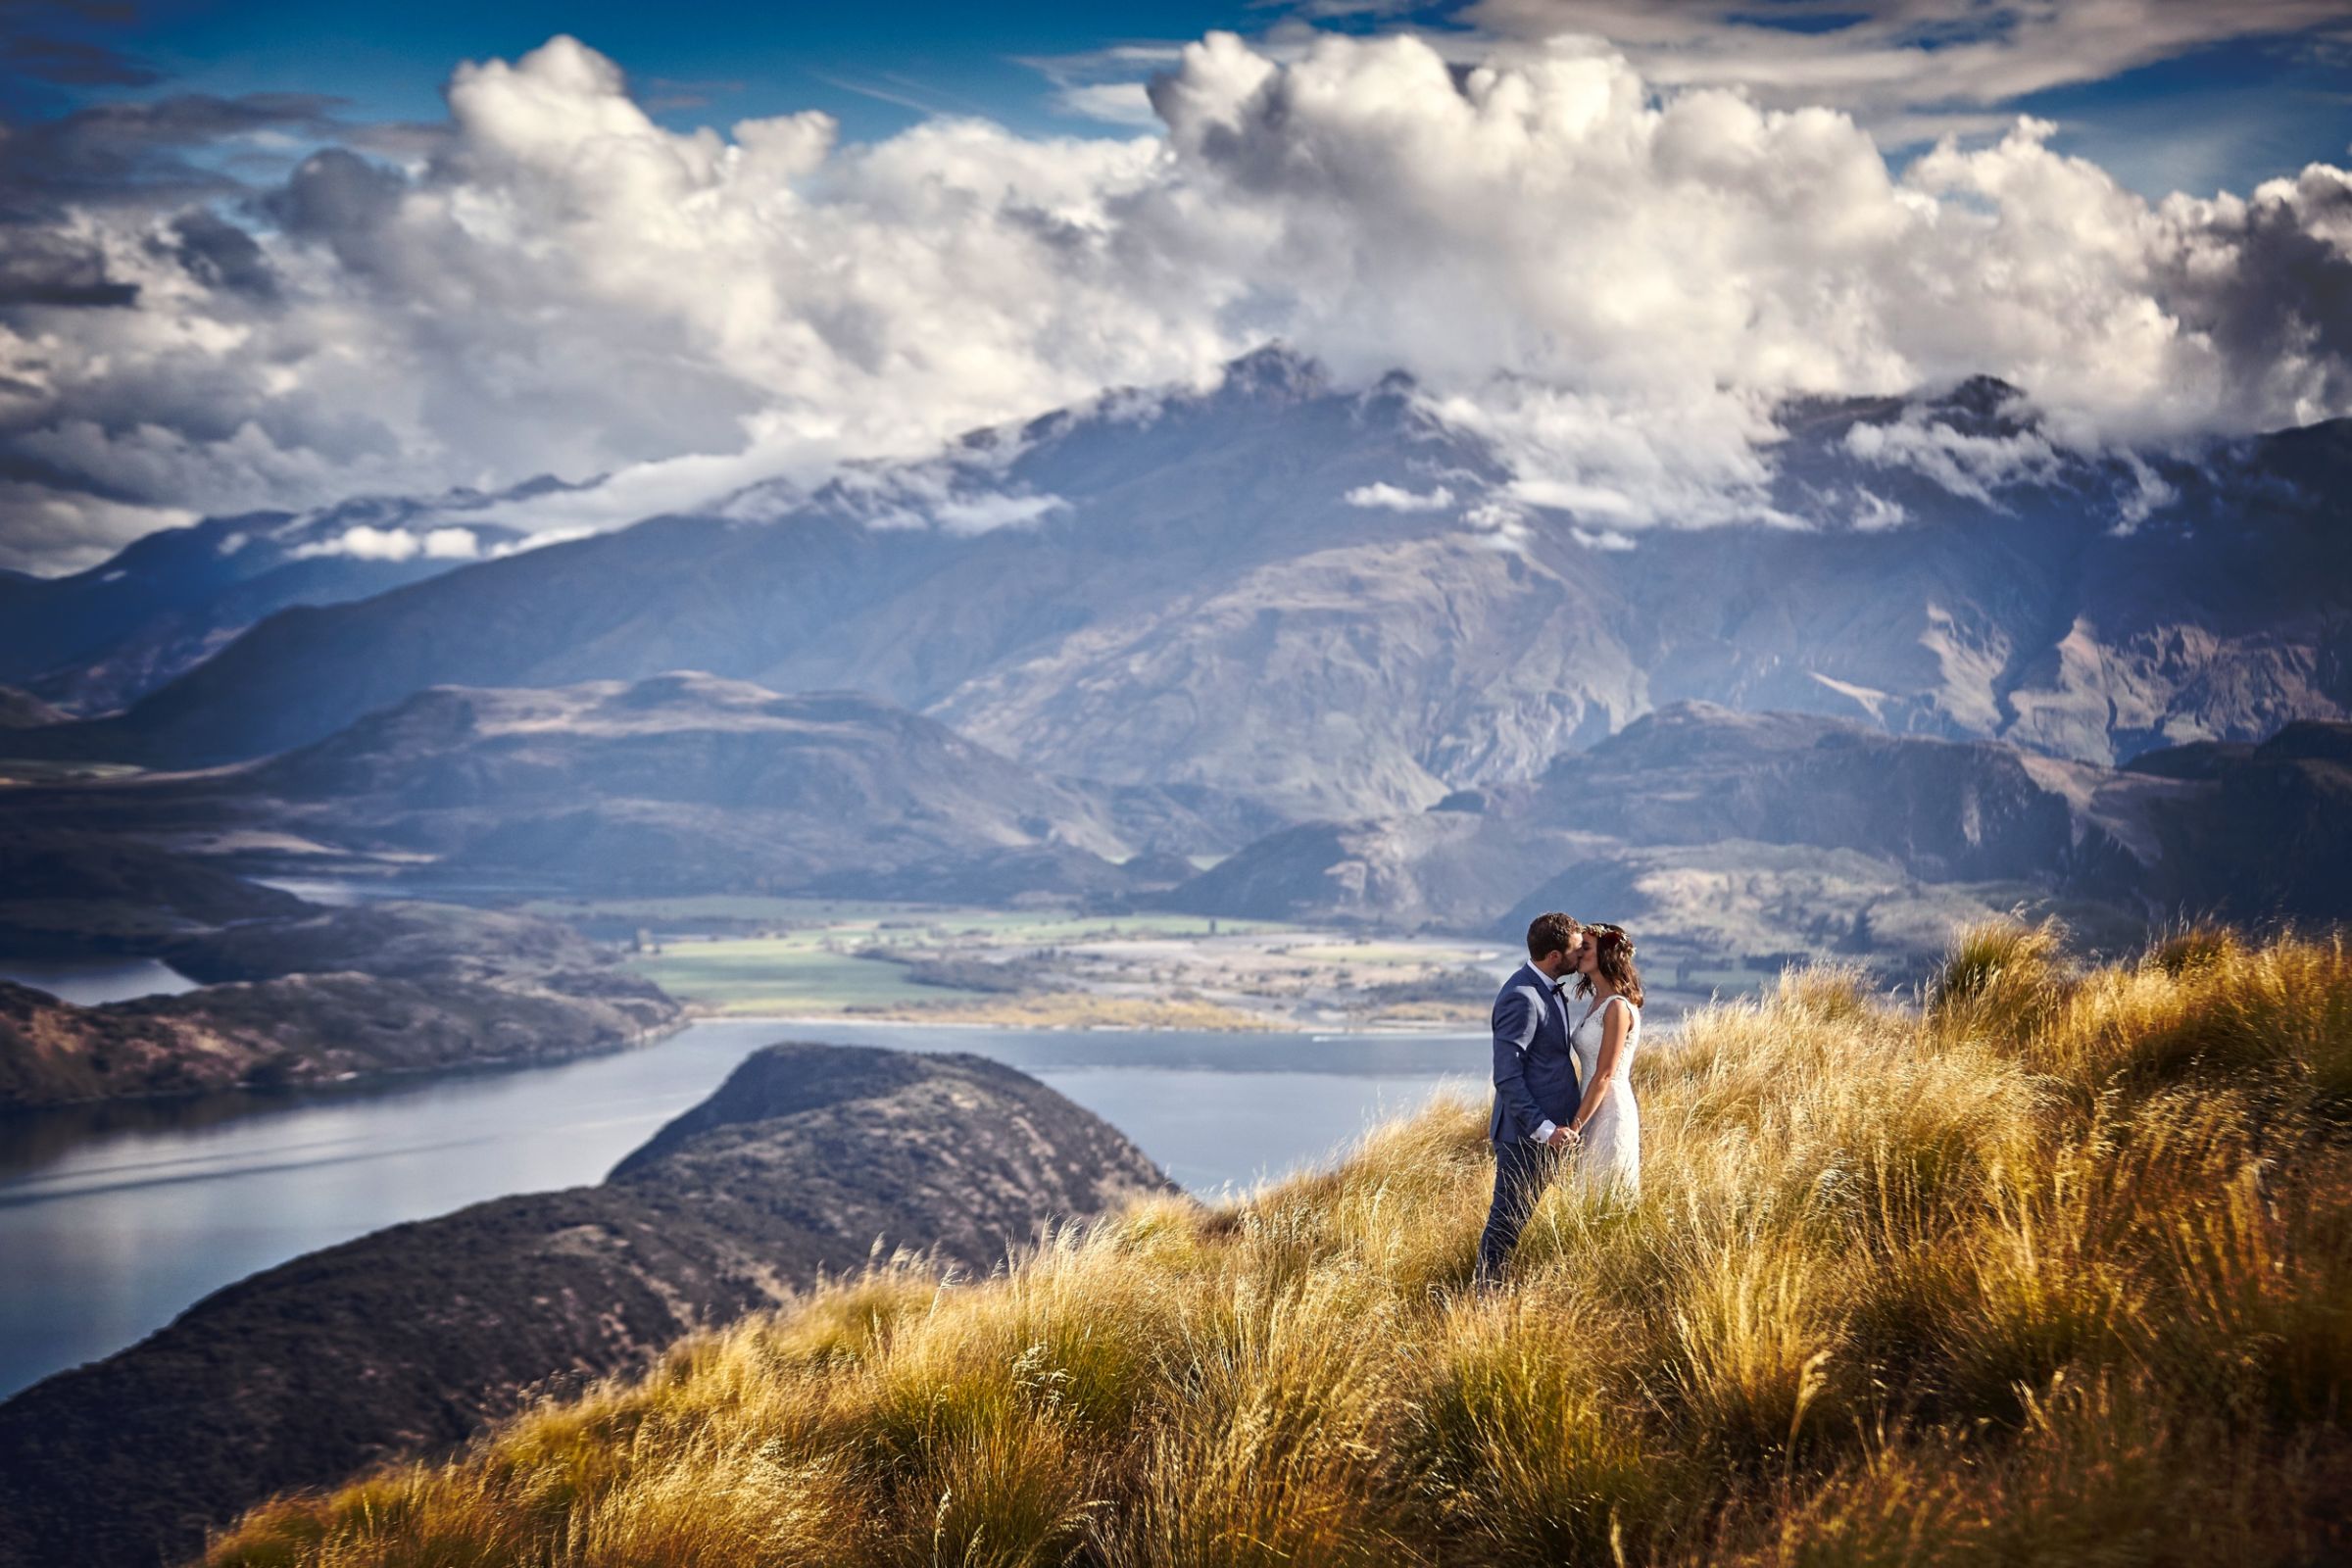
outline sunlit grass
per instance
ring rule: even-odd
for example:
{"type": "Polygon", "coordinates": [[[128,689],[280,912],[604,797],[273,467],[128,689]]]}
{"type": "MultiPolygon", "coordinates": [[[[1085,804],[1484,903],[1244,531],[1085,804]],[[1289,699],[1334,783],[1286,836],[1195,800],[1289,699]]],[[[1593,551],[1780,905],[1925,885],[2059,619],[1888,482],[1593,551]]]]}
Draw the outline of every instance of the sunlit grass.
{"type": "Polygon", "coordinates": [[[1794,972],[1772,995],[1706,1008],[1641,1064],[1646,1166],[1639,1204],[1605,1208],[1554,1191],[1530,1226],[1511,1286],[1488,1299],[1466,1289],[1491,1172],[1480,1106],[1451,1102],[1373,1131],[1344,1163],[1213,1209],[1167,1198],[1050,1238],[996,1278],[949,1287],[889,1270],[825,1285],[797,1306],[676,1347],[657,1372],[523,1414],[450,1462],[394,1467],[330,1495],[270,1503],[213,1547],[213,1567],[406,1565],[1175,1564],[2287,1564],[2346,1560],[2352,1415],[2352,964],[2340,941],[2182,932],[2132,962],[2076,971],[2048,930],[1971,931],[1918,1006],[1897,1004],[1848,970],[1794,972]]]}

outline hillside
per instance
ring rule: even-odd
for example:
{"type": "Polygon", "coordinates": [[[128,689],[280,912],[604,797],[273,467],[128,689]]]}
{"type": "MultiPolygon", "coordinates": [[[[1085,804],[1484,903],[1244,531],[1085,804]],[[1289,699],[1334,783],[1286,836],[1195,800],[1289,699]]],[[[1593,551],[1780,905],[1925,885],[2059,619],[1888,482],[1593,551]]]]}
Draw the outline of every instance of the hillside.
{"type": "Polygon", "coordinates": [[[115,719],[17,733],[24,756],[99,758],[179,767],[241,760],[312,742],[428,686],[546,687],[691,667],[783,691],[865,690],[1033,768],[1119,785],[1202,785],[1296,818],[1384,815],[1425,808],[1452,791],[1521,780],[1652,710],[1687,700],[1848,717],[1890,732],[1988,738],[2106,766],[2156,745],[2262,739],[2287,721],[2352,713],[2342,669],[2352,548],[2333,510],[2352,468],[2352,423],[2316,426],[2143,465],[2065,456],[1982,482],[1888,457],[1915,444],[2041,441],[2008,412],[2015,389],[1975,381],[1938,395],[1786,409],[1765,522],[1624,532],[1612,518],[1546,507],[1477,434],[1446,425],[1400,376],[1358,391],[1335,386],[1314,367],[1271,349],[1235,363],[1216,391],[1140,390],[972,437],[924,462],[857,468],[813,493],[757,485],[718,508],[475,564],[354,603],[284,610],[115,719]]]}
{"type": "MultiPolygon", "coordinates": [[[[360,718],[329,737],[254,764],[183,774],[149,774],[17,788],[8,801],[16,830],[42,844],[101,846],[186,868],[306,875],[345,867],[358,874],[633,892],[755,890],[1005,903],[1027,894],[1111,899],[1188,877],[1187,856],[1230,852],[1275,823],[1267,811],[1202,787],[1106,786],[1038,772],[971,743],[936,722],[858,693],[786,694],[691,670],[541,689],[432,687],[360,718]]],[[[75,890],[42,884],[23,899],[69,899],[75,890]]]]}
{"type": "Polygon", "coordinates": [[[1833,969],[1790,974],[1774,997],[1694,1015],[1681,1043],[1643,1057],[1644,1196],[1621,1213],[1555,1187],[1497,1298],[1465,1292],[1490,1179],[1478,1108],[1447,1104],[1380,1131],[1342,1165],[1213,1211],[1148,1201],[1027,1257],[1006,1277],[936,1295],[927,1280],[880,1270],[674,1348],[660,1371],[538,1406],[443,1463],[386,1467],[332,1494],[270,1503],[211,1549],[208,1568],[531,1561],[796,1565],[907,1562],[1457,1564],[2313,1563],[2343,1558],[2352,1453],[2342,1417],[2352,1391],[2352,1040],[2330,1025],[2352,1007],[2352,956],[2341,944],[2189,931],[2124,964],[2071,973],[2044,933],[2012,926],[1965,938],[1925,1008],[1889,1003],[1833,969]]]}
{"type": "Polygon", "coordinates": [[[634,1045],[681,1020],[678,1002],[563,925],[530,917],[403,901],[318,910],[286,897],[292,908],[143,943],[200,985],[192,991],[81,1007],[27,986],[0,980],[0,1110],[118,1098],[323,1085],[389,1074],[548,1061],[634,1045]]]}
{"type": "MultiPolygon", "coordinates": [[[[150,952],[176,938],[235,921],[301,914],[310,906],[291,894],[238,877],[218,865],[122,833],[82,831],[49,819],[36,810],[12,809],[7,827],[0,827],[0,947],[12,954],[74,956],[113,952],[150,952]]],[[[22,808],[26,795],[16,791],[8,804],[22,808]]]]}
{"type": "Polygon", "coordinates": [[[925,1252],[908,1282],[943,1264],[983,1274],[1051,1218],[1089,1215],[1168,1184],[1117,1132],[1024,1075],[977,1057],[781,1044],[750,1056],[709,1100],[665,1128],[598,1186],[497,1200],[302,1257],[213,1295],[132,1349],[46,1381],[0,1406],[0,1562],[29,1568],[133,1568],[183,1557],[252,1501],[283,1488],[326,1484],[365,1462],[441,1448],[516,1404],[524,1389],[633,1370],[680,1334],[724,1323],[902,1246],[925,1252]]]}

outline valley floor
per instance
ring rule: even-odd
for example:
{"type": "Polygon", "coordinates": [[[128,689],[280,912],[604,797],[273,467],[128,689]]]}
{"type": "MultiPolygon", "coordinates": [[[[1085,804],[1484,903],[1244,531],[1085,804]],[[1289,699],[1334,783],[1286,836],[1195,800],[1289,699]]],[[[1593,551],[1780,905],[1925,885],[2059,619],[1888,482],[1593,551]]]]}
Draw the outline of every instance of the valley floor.
{"type": "MultiPolygon", "coordinates": [[[[626,928],[633,968],[702,1014],[808,1019],[859,1018],[1036,1028],[1457,1030],[1484,1027],[1497,985],[1520,960],[1517,949],[1503,940],[1368,935],[1338,929],[1172,914],[1103,915],[743,898],[546,902],[528,907],[608,934],[626,928]]],[[[1708,995],[1753,992],[1768,978],[1755,969],[1687,971],[1683,987],[1660,999],[1672,1012],[1708,995]]]]}

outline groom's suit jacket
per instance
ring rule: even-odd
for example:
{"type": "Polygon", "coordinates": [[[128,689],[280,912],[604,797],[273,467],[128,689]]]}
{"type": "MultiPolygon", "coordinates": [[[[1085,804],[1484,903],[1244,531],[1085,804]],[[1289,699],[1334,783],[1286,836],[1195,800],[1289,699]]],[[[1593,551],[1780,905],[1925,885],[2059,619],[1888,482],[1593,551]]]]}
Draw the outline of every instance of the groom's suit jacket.
{"type": "Polygon", "coordinates": [[[1552,983],[1530,964],[1524,964],[1503,984],[1492,1013],[1494,1096],[1489,1138],[1495,1143],[1532,1139],[1545,1120],[1565,1126],[1576,1112],[1581,1100],[1564,1002],[1552,995],[1552,983]]]}

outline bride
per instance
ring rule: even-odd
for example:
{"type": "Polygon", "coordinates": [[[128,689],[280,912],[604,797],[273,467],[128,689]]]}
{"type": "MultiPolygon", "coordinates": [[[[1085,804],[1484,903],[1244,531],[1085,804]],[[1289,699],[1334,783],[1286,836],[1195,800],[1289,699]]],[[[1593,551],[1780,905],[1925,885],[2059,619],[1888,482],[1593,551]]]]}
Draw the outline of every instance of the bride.
{"type": "Polygon", "coordinates": [[[1579,1152],[1574,1163],[1580,1191],[1630,1199],[1639,1193],[1640,1116],[1632,1090],[1631,1068],[1639,1039],[1643,992],[1634,960],[1635,945],[1620,926],[1589,925],[1577,960],[1576,994],[1580,998],[1598,998],[1570,1035],[1583,1086],[1580,1103],[1571,1125],[1579,1152]]]}

